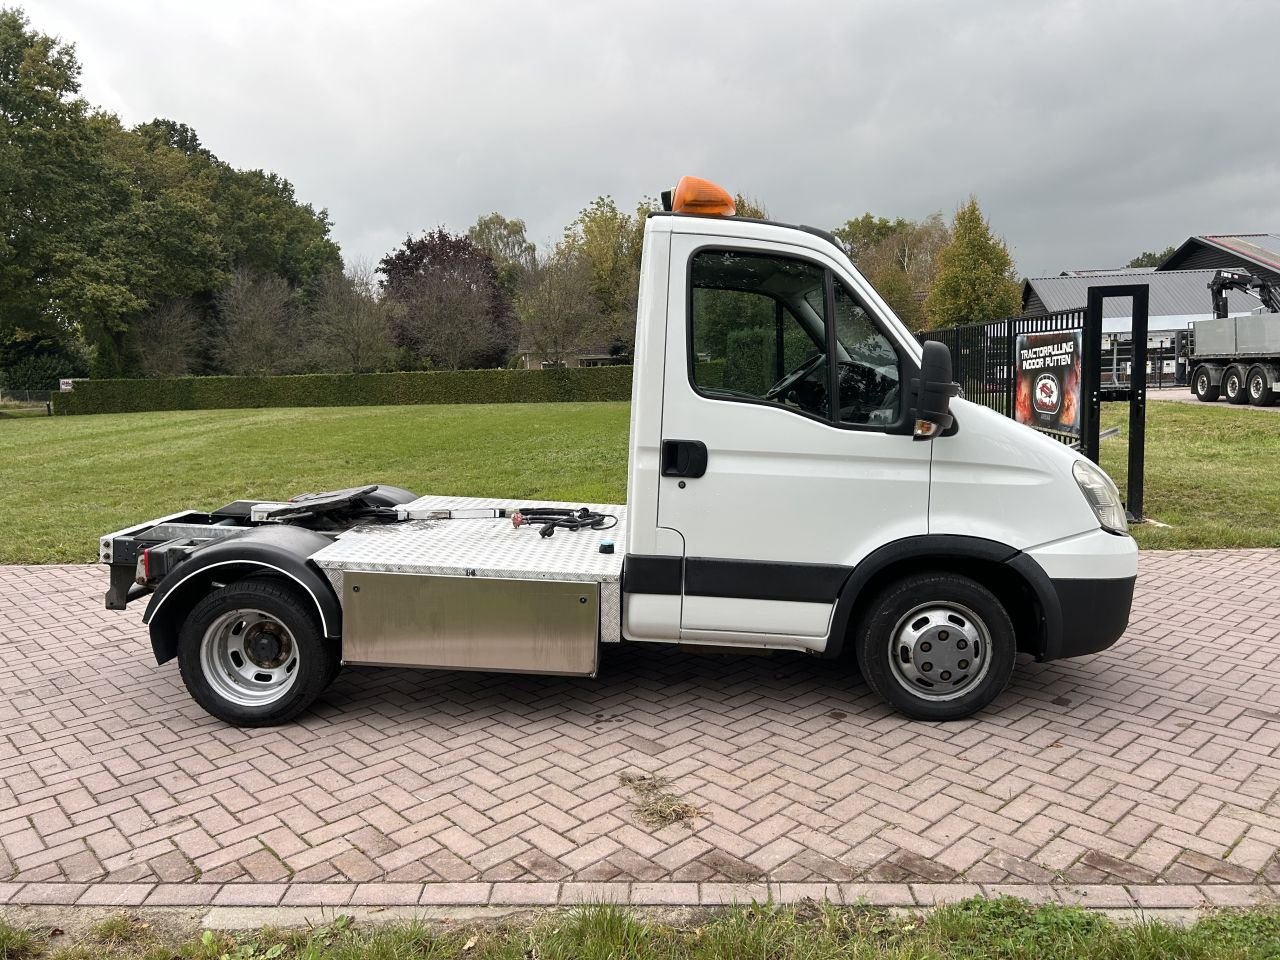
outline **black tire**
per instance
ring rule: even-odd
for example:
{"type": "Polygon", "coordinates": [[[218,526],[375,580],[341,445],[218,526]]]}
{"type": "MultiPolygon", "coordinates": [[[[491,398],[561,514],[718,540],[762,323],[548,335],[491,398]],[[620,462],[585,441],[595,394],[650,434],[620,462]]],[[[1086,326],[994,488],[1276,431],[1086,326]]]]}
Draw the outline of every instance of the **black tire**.
{"type": "Polygon", "coordinates": [[[889,586],[874,599],[856,626],[855,645],[861,670],[871,687],[899,711],[916,720],[945,721],[967,718],[988,705],[1009,685],[1016,656],[1016,635],[1008,613],[994,594],[976,581],[955,574],[936,572],[911,575],[889,586]],[[971,677],[958,674],[961,669],[978,670],[971,677]],[[967,660],[964,653],[977,649],[979,654],[967,660]],[[902,639],[912,633],[914,641],[902,639]]]}
{"type": "Polygon", "coordinates": [[[1242,405],[1248,402],[1248,395],[1245,384],[1246,378],[1240,367],[1232,365],[1224,372],[1222,380],[1222,391],[1228,402],[1234,405],[1242,405]]]}
{"type": "Polygon", "coordinates": [[[1217,401],[1220,395],[1220,385],[1213,385],[1210,372],[1207,368],[1202,367],[1197,369],[1193,378],[1193,393],[1199,401],[1211,403],[1217,401]]]}
{"type": "Polygon", "coordinates": [[[230,583],[208,594],[192,609],[179,632],[178,659],[182,679],[193,699],[210,715],[241,728],[284,724],[309,707],[337,675],[340,661],[339,643],[324,637],[314,604],[286,582],[255,578],[230,583]],[[252,654],[260,659],[246,659],[252,643],[252,654]]]}
{"type": "Polygon", "coordinates": [[[1246,390],[1249,404],[1260,407],[1269,407],[1275,403],[1275,397],[1270,379],[1264,369],[1260,366],[1255,366],[1249,370],[1246,380],[1246,390]]]}

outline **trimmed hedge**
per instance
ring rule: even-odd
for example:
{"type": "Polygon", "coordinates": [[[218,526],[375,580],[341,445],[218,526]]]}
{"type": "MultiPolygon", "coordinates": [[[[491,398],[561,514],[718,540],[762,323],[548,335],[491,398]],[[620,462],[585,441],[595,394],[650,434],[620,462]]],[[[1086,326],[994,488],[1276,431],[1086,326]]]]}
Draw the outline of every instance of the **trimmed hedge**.
{"type": "Polygon", "coordinates": [[[196,377],[165,379],[77,380],[73,392],[53,394],[55,414],[81,414],[238,408],[429,404],[624,401],[631,398],[632,367],[626,366],[539,370],[509,370],[505,369],[334,375],[323,374],[273,377],[196,377]]]}

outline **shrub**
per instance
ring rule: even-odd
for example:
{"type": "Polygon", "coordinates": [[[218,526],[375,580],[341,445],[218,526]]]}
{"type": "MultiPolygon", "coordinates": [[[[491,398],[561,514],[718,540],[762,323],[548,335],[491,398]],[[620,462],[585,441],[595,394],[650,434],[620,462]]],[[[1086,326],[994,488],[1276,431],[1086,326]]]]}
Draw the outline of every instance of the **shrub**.
{"type": "Polygon", "coordinates": [[[84,357],[54,337],[17,333],[0,343],[0,387],[10,390],[57,390],[59,378],[71,378],[86,375],[88,367],[84,357]]]}
{"type": "Polygon", "coordinates": [[[54,395],[55,414],[77,414],[209,409],[416,404],[575,402],[629,400],[631,393],[631,366],[536,370],[481,370],[261,377],[200,377],[141,380],[78,380],[72,393],[54,395]]]}

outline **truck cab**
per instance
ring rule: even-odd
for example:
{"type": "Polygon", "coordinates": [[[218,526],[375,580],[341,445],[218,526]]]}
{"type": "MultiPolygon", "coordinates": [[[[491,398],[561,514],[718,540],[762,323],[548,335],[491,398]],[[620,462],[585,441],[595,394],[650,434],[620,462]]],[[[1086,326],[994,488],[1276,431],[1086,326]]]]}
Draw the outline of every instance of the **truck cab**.
{"type": "Polygon", "coordinates": [[[1068,447],[955,394],[946,347],[916,341],[829,235],[820,230],[736,217],[728,193],[705,181],[686,177],[645,224],[631,406],[626,505],[535,504],[437,498],[375,485],[290,503],[242,505],[166,518],[103,537],[102,558],[113,567],[109,607],[149,594],[148,621],[157,661],[178,657],[188,689],[210,713],[239,724],[282,722],[306,707],[345,663],[594,674],[599,644],[624,641],[803,652],[848,673],[854,660],[871,686],[900,711],[922,720],[957,720],[987,706],[1008,685],[1018,652],[1048,660],[1097,652],[1117,641],[1127,625],[1138,563],[1117,490],[1103,471],[1068,447]],[[547,532],[543,515],[580,518],[547,532]]]}

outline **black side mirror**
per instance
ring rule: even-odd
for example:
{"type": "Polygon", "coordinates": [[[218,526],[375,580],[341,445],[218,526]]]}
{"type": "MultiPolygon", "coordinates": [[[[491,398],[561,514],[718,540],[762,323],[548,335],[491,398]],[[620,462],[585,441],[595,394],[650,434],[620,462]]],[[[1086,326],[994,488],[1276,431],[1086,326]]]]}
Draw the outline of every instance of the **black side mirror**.
{"type": "Polygon", "coordinates": [[[952,381],[952,360],[948,347],[941,342],[929,340],[924,342],[919,379],[913,381],[916,398],[914,436],[918,439],[927,439],[938,435],[950,427],[954,421],[949,409],[951,398],[959,393],[959,385],[952,381]]]}

